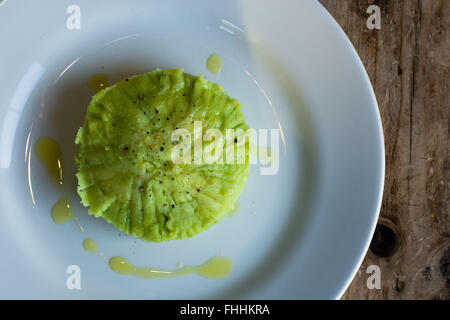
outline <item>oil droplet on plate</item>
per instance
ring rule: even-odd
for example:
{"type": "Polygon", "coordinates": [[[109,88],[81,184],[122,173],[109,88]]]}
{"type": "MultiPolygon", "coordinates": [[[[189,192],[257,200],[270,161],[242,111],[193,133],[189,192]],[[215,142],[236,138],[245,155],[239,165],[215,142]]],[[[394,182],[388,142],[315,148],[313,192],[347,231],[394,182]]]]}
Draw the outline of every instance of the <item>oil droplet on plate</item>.
{"type": "Polygon", "coordinates": [[[73,212],[71,202],[69,198],[64,193],[62,185],[63,185],[63,158],[61,149],[59,143],[54,139],[47,137],[42,137],[35,143],[35,148],[38,159],[44,164],[49,174],[59,187],[61,195],[60,200],[51,208],[51,216],[54,222],[58,224],[62,224],[67,222],[72,219],[74,219],[82,232],[84,232],[83,227],[80,225],[73,212]]]}
{"type": "Polygon", "coordinates": [[[233,263],[230,258],[222,257],[213,257],[203,264],[198,266],[184,266],[175,270],[166,270],[147,267],[137,267],[124,257],[116,256],[110,259],[109,264],[112,270],[117,273],[150,279],[165,278],[170,278],[184,276],[195,273],[205,278],[216,279],[222,278],[230,274],[233,268],[233,263]]]}
{"type": "Polygon", "coordinates": [[[74,218],[73,209],[72,211],[70,200],[65,196],[64,196],[52,207],[51,211],[51,215],[54,222],[58,224],[62,224],[74,218]]]}
{"type": "Polygon", "coordinates": [[[95,75],[91,78],[90,83],[91,88],[95,91],[99,91],[105,89],[108,85],[108,79],[106,75],[102,74],[99,74],[95,75]]]}
{"type": "Polygon", "coordinates": [[[233,208],[229,214],[228,215],[228,216],[232,216],[236,214],[240,207],[240,205],[238,201],[236,201],[233,206],[233,208]]]}
{"type": "Polygon", "coordinates": [[[62,153],[58,142],[50,138],[46,137],[41,137],[36,143],[35,148],[38,159],[46,166],[48,172],[54,181],[60,183],[58,184],[63,184],[63,174],[62,153]]]}
{"type": "Polygon", "coordinates": [[[97,245],[94,239],[90,238],[85,238],[83,242],[83,248],[88,252],[98,254],[99,252],[98,246],[97,245]]]}
{"type": "Polygon", "coordinates": [[[206,63],[207,69],[212,73],[218,74],[221,70],[223,66],[223,61],[221,57],[218,54],[214,53],[209,56],[206,63]]]}

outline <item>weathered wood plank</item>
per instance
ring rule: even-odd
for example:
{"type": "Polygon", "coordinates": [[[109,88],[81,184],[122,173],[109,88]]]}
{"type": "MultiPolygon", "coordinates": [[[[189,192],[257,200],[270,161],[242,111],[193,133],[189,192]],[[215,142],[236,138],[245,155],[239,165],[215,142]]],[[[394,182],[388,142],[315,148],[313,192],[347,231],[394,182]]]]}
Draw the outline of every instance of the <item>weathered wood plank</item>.
{"type": "Polygon", "coordinates": [[[320,0],[346,32],[362,59],[375,90],[384,127],[386,154],[386,171],[385,188],[379,225],[386,225],[389,229],[378,229],[368,253],[358,273],[346,293],[343,299],[405,299],[410,298],[433,299],[450,299],[450,272],[449,169],[450,101],[449,97],[450,85],[448,78],[450,59],[450,1],[446,0],[320,0]],[[382,290],[369,290],[366,285],[367,278],[366,267],[373,264],[380,266],[382,290]],[[373,3],[381,8],[381,30],[370,30],[366,27],[367,9],[373,3]],[[383,230],[393,230],[396,236],[394,241],[383,230]]]}

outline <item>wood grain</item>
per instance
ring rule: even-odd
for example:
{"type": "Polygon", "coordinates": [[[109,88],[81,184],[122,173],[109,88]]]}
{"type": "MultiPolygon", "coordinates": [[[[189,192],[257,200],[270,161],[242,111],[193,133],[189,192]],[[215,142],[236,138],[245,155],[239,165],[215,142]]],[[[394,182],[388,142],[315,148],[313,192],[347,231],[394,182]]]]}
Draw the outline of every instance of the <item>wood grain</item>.
{"type": "Polygon", "coordinates": [[[384,194],[379,223],[387,228],[378,228],[366,258],[342,299],[450,299],[450,266],[449,175],[450,163],[449,152],[450,116],[449,83],[448,78],[450,59],[450,0],[319,0],[342,27],[357,50],[367,70],[376,94],[384,129],[386,154],[386,173],[384,194]],[[369,16],[366,9],[373,3],[381,8],[381,29],[367,29],[366,23],[369,16]],[[381,289],[368,289],[366,283],[369,276],[366,272],[368,265],[378,265],[381,270],[381,289]],[[384,230],[393,230],[394,240],[384,230]]]}

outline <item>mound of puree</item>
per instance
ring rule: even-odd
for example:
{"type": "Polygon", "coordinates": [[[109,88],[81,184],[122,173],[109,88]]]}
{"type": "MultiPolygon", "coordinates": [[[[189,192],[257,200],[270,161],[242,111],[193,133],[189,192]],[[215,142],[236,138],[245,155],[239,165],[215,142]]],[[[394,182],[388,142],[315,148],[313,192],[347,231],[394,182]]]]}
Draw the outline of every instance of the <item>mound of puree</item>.
{"type": "MultiPolygon", "coordinates": [[[[190,133],[192,156],[194,152],[194,124],[201,120],[203,133],[208,129],[219,129],[225,137],[225,129],[248,129],[239,101],[228,96],[221,86],[210,82],[201,76],[194,76],[184,73],[182,69],[172,70],[158,70],[128,78],[97,93],[91,100],[83,126],[79,130],[75,141],[78,146],[76,161],[78,169],[78,193],[84,206],[89,206],[89,214],[103,218],[125,233],[150,241],[163,241],[191,237],[209,228],[231,212],[247,181],[249,169],[248,152],[248,142],[244,142],[246,152],[243,164],[229,163],[224,156],[223,164],[216,162],[209,164],[177,163],[171,159],[172,150],[184,137],[172,142],[172,132],[183,127],[190,133]]],[[[208,146],[208,142],[202,141],[203,151],[208,146]]],[[[223,155],[227,144],[223,142],[223,155]]]]}

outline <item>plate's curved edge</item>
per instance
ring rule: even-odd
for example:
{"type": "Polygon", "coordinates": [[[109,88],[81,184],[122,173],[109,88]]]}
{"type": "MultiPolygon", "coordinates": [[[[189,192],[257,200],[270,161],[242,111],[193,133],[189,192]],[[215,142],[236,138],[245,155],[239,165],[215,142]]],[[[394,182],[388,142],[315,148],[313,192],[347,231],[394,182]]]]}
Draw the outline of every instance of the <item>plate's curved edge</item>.
{"type": "Polygon", "coordinates": [[[341,38],[346,45],[357,62],[364,79],[365,83],[369,90],[371,97],[372,103],[371,107],[375,110],[377,126],[379,137],[378,145],[380,157],[379,162],[381,166],[380,171],[379,180],[377,181],[378,187],[378,193],[373,216],[371,224],[371,230],[365,242],[362,246],[358,263],[354,265],[353,269],[350,273],[351,276],[346,279],[341,288],[334,297],[335,300],[341,299],[345,292],[348,288],[358,271],[365,257],[370,245],[378,220],[382,202],[385,178],[385,157],[384,134],[379,108],[375,93],[367,72],[358,53],[342,28],[324,6],[318,1],[313,1],[318,8],[331,23],[334,24],[341,38]]]}

